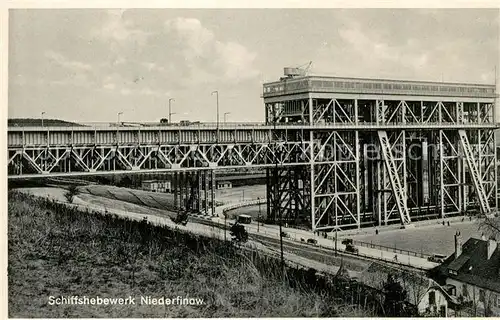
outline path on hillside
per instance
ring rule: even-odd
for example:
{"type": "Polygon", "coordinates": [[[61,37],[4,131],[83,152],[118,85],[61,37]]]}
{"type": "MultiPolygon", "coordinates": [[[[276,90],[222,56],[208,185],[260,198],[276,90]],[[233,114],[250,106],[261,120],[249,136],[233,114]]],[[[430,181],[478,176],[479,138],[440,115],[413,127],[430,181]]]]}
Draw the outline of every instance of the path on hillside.
{"type": "MultiPolygon", "coordinates": [[[[206,220],[204,224],[202,219],[194,218],[185,226],[175,224],[166,213],[159,210],[153,210],[136,205],[117,200],[113,200],[85,194],[75,196],[72,204],[68,203],[64,196],[65,190],[56,188],[26,188],[17,190],[40,197],[46,197],[55,201],[67,204],[81,209],[98,212],[105,214],[112,214],[138,221],[142,221],[146,217],[148,222],[157,225],[167,226],[172,229],[224,240],[224,230],[214,223],[207,225],[210,221],[206,220]],[[118,210],[116,206],[123,208],[118,210]],[[136,210],[140,212],[130,211],[136,210]]],[[[326,263],[325,254],[320,254],[310,253],[307,258],[301,255],[306,251],[305,249],[299,250],[290,246],[286,246],[284,253],[284,257],[290,264],[302,267],[313,268],[323,273],[335,274],[340,267],[326,263]]],[[[248,243],[249,246],[273,255],[279,258],[279,244],[264,240],[258,237],[255,240],[251,239],[248,243]]],[[[348,270],[350,276],[358,276],[358,272],[361,268],[359,267],[354,270],[348,270]]],[[[229,230],[225,237],[230,238],[229,230]]]]}
{"type": "MultiPolygon", "coordinates": [[[[88,207],[94,210],[114,213],[136,219],[142,219],[147,216],[150,221],[156,221],[153,219],[163,219],[166,221],[158,220],[158,223],[183,230],[214,237],[216,232],[218,238],[221,231],[223,237],[223,230],[219,228],[225,225],[228,229],[236,220],[228,219],[226,220],[219,217],[210,217],[204,222],[198,218],[194,218],[187,226],[178,226],[169,219],[176,213],[158,209],[154,209],[117,200],[84,194],[81,194],[75,197],[74,203],[88,207]],[[208,220],[212,225],[215,223],[217,226],[207,226],[208,220]]],[[[397,255],[391,252],[383,251],[378,249],[365,247],[358,247],[359,252],[358,255],[362,257],[380,260],[395,264],[401,264],[422,269],[429,269],[437,265],[435,263],[427,261],[427,259],[398,253],[397,255]]],[[[335,249],[335,242],[330,239],[323,238],[316,235],[312,231],[284,227],[281,229],[290,236],[284,240],[287,242],[303,243],[309,239],[316,239],[318,246],[330,250],[335,249]]],[[[279,240],[279,226],[273,225],[259,225],[254,221],[253,223],[245,226],[249,233],[256,236],[261,235],[279,240]]],[[[55,188],[27,188],[26,191],[44,196],[56,196],[59,201],[66,202],[63,195],[65,192],[58,189],[52,190],[47,190],[55,188]]],[[[340,251],[344,251],[345,246],[337,242],[337,247],[340,251]]]]}

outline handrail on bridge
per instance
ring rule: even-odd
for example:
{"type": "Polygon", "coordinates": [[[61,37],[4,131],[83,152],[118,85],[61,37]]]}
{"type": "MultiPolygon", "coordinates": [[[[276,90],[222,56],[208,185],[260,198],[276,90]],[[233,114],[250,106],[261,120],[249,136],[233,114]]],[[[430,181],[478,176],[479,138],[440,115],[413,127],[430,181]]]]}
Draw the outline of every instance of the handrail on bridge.
{"type": "MultiPolygon", "coordinates": [[[[98,123],[87,123],[59,126],[44,126],[18,125],[8,125],[8,131],[22,131],[26,129],[30,131],[43,131],[88,130],[105,129],[122,131],[123,130],[163,130],[202,129],[217,129],[217,123],[198,123],[186,125],[174,124],[144,123],[139,126],[118,126],[117,123],[110,123],[100,122],[98,123]]],[[[477,127],[492,126],[500,129],[500,123],[493,122],[475,123],[432,122],[405,122],[395,123],[373,122],[324,122],[314,123],[284,122],[275,124],[278,127],[285,128],[289,127],[332,128],[341,128],[345,127],[364,128],[391,127],[397,128],[414,127],[470,127],[474,128],[477,127]]],[[[273,130],[274,124],[262,122],[233,122],[231,123],[219,123],[218,128],[221,129],[268,129],[273,130]]]]}

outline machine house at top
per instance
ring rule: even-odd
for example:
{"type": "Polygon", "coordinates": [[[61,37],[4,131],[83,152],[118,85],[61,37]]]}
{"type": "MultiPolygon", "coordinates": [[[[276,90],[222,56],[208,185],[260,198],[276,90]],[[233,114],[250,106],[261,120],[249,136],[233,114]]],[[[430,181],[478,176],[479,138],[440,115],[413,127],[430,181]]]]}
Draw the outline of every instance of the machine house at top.
{"type": "Polygon", "coordinates": [[[489,85],[309,76],[302,74],[297,69],[285,68],[285,76],[278,81],[264,84],[263,93],[267,124],[276,126],[273,139],[277,145],[302,140],[302,145],[284,154],[278,152],[277,157],[284,156],[294,158],[307,153],[310,161],[305,165],[269,168],[267,176],[268,219],[273,220],[281,219],[288,224],[305,224],[316,230],[381,225],[397,222],[409,227],[412,221],[478,212],[490,215],[497,207],[494,105],[495,85],[489,85]],[[296,129],[280,130],[285,123],[287,128],[296,125],[296,129]]]}

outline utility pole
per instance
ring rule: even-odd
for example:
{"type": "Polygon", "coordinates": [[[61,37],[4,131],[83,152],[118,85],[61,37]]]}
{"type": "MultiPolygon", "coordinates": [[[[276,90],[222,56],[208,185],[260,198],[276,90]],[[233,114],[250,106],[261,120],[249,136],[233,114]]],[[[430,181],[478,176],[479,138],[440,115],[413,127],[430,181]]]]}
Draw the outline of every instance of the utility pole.
{"type": "Polygon", "coordinates": [[[274,175],[275,197],[274,201],[275,203],[274,208],[276,218],[276,210],[278,211],[279,221],[280,245],[281,262],[282,266],[282,270],[284,273],[285,267],[283,248],[282,225],[282,220],[281,209],[279,205],[279,201],[277,191],[279,189],[278,180],[279,179],[278,172],[278,160],[277,153],[278,149],[277,140],[278,137],[277,132],[277,122],[278,118],[276,112],[276,105],[273,106],[273,129],[275,142],[274,145],[275,162],[274,175]]]}
{"type": "Polygon", "coordinates": [[[224,123],[226,123],[226,116],[230,114],[230,112],[225,112],[224,115],[224,123]]]}
{"type": "Polygon", "coordinates": [[[258,200],[259,210],[257,222],[258,229],[257,227],[257,232],[259,232],[260,220],[261,210],[260,197],[258,197],[257,200],[258,200]]]}
{"type": "Polygon", "coordinates": [[[44,126],[44,116],[45,112],[41,112],[41,124],[43,128],[44,126]]]}
{"type": "Polygon", "coordinates": [[[120,115],[124,114],[122,113],[124,112],[118,112],[117,115],[117,120],[118,126],[120,123],[120,115]]]}
{"type": "Polygon", "coordinates": [[[171,110],[171,102],[176,100],[174,98],[170,98],[168,102],[169,102],[169,114],[168,121],[170,125],[171,123],[171,115],[174,114],[176,113],[172,113],[171,110]]]}
{"type": "Polygon", "coordinates": [[[216,94],[216,98],[217,108],[216,114],[217,118],[216,122],[217,134],[217,138],[218,140],[219,126],[219,93],[217,90],[212,92],[212,96],[214,94],[216,94]]]}

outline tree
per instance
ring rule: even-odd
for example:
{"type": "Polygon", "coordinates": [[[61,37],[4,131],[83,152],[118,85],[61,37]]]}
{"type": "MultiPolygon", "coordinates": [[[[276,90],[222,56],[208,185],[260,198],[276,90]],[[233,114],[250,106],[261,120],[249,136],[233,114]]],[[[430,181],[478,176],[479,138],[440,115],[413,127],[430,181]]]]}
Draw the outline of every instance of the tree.
{"type": "Polygon", "coordinates": [[[64,195],[68,202],[71,203],[73,202],[74,198],[79,192],[79,191],[76,186],[77,185],[70,185],[67,192],[64,195]]]}
{"type": "Polygon", "coordinates": [[[168,124],[168,119],[164,118],[163,117],[160,121],[161,124],[168,124]]]}
{"type": "Polygon", "coordinates": [[[487,236],[493,238],[500,237],[500,217],[493,217],[483,216],[483,218],[481,222],[480,223],[480,229],[481,229],[486,232],[487,236]]]}
{"type": "Polygon", "coordinates": [[[407,307],[406,308],[407,302],[407,292],[403,288],[399,282],[395,280],[393,274],[388,274],[388,278],[383,286],[383,290],[385,297],[383,307],[384,305],[385,314],[386,316],[397,317],[408,316],[409,311],[407,307]]]}
{"type": "Polygon", "coordinates": [[[233,241],[237,242],[238,243],[245,243],[248,239],[248,233],[245,229],[243,225],[241,225],[238,222],[231,226],[230,231],[231,236],[233,241]]]}

